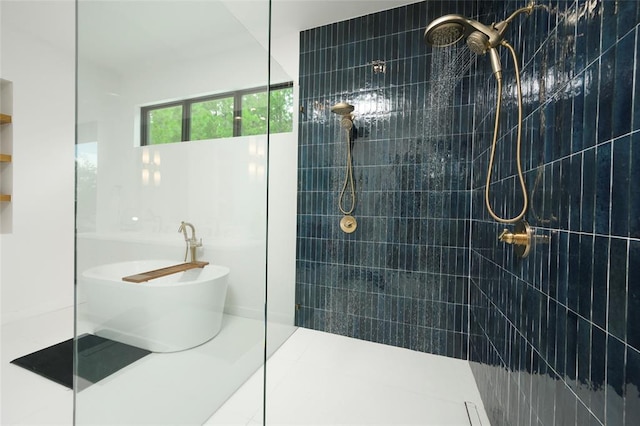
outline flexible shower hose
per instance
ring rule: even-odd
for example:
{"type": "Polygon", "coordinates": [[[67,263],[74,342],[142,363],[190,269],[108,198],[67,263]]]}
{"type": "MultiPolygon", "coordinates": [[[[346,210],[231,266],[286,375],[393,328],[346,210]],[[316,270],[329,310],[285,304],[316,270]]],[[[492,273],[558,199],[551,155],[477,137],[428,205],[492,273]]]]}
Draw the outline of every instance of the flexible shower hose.
{"type": "Polygon", "coordinates": [[[528,207],[528,198],[522,170],[521,159],[521,138],[522,116],[522,95],[518,62],[515,50],[509,43],[503,40],[501,44],[508,48],[511,53],[514,62],[518,102],[517,150],[516,157],[516,161],[518,176],[523,196],[523,204],[522,211],[515,217],[508,219],[499,217],[493,210],[490,204],[490,188],[491,178],[495,154],[499,127],[499,120],[501,108],[502,86],[502,82],[501,78],[497,78],[497,94],[496,115],[494,131],[486,182],[485,193],[485,204],[490,215],[497,221],[503,223],[514,223],[520,221],[524,216],[528,207]]]}
{"type": "Polygon", "coordinates": [[[353,211],[355,207],[355,187],[353,177],[353,173],[351,153],[351,133],[352,123],[350,119],[344,118],[341,126],[345,129],[347,148],[347,162],[345,176],[345,180],[340,194],[338,206],[341,212],[346,215],[350,215],[353,211]],[[348,185],[350,185],[351,199],[351,206],[349,210],[345,210],[343,206],[343,199],[348,185]],[[345,123],[345,120],[349,120],[349,123],[345,123]]]}

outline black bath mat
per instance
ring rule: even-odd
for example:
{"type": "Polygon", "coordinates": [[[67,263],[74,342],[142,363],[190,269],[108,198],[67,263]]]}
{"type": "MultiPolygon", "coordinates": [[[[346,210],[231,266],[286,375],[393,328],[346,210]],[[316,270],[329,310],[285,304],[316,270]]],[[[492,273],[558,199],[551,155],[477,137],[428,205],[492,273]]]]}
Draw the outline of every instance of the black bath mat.
{"type": "MultiPolygon", "coordinates": [[[[78,338],[78,382],[80,390],[85,388],[101,380],[152,352],[150,351],[86,333],[78,338]]],[[[14,364],[24,368],[69,388],[73,388],[73,338],[11,361],[14,364]]]]}

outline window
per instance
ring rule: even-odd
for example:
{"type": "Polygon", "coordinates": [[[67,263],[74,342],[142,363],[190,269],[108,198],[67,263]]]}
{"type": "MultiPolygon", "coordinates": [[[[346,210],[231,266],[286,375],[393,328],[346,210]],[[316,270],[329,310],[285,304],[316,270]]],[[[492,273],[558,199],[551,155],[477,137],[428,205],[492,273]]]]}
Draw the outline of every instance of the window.
{"type": "Polygon", "coordinates": [[[191,103],[189,124],[190,126],[190,137],[186,140],[198,140],[220,138],[233,136],[234,118],[234,97],[229,97],[191,103]]]}
{"type": "MultiPolygon", "coordinates": [[[[141,145],[153,145],[187,141],[265,134],[267,130],[267,88],[258,88],[213,96],[187,99],[170,103],[141,107],[141,145]]],[[[292,132],[293,114],[293,97],[292,82],[271,87],[270,120],[270,133],[292,132]]]]}
{"type": "MultiPolygon", "coordinates": [[[[242,96],[241,101],[242,108],[241,110],[242,124],[241,135],[246,136],[266,133],[266,123],[267,93],[263,91],[254,93],[248,93],[242,96]]],[[[271,93],[270,116],[271,121],[270,129],[271,133],[279,133],[292,131],[293,112],[293,92],[291,87],[285,87],[277,89],[272,89],[271,93]]]]}
{"type": "Polygon", "coordinates": [[[148,124],[148,138],[147,140],[149,145],[156,144],[162,144],[182,141],[182,127],[183,105],[170,106],[160,107],[154,109],[150,109],[147,114],[148,124]]]}

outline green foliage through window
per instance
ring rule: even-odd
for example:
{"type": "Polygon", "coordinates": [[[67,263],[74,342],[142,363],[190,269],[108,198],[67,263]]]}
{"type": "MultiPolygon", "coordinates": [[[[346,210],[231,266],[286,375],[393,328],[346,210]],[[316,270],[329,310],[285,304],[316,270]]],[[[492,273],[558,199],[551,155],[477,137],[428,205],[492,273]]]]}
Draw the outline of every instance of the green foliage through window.
{"type": "Polygon", "coordinates": [[[174,106],[156,109],[149,111],[148,120],[148,144],[162,144],[182,141],[182,124],[183,106],[174,106]]]}
{"type": "Polygon", "coordinates": [[[190,128],[190,140],[199,140],[229,137],[233,137],[234,115],[234,97],[225,98],[195,103],[191,103],[190,128]]]}
{"type": "MultiPolygon", "coordinates": [[[[266,128],[267,92],[258,92],[242,96],[242,135],[254,135],[266,133],[266,128]]],[[[270,111],[270,133],[276,133],[288,132],[292,131],[293,113],[293,90],[289,87],[270,91],[271,98],[270,111]]]]}
{"type": "Polygon", "coordinates": [[[272,87],[270,92],[265,89],[254,89],[203,98],[194,98],[168,104],[148,106],[141,109],[142,114],[141,145],[149,145],[220,138],[266,134],[267,130],[267,116],[270,116],[270,133],[292,132],[293,122],[293,96],[292,83],[272,87]],[[270,93],[270,114],[267,114],[267,93],[270,93]]]}

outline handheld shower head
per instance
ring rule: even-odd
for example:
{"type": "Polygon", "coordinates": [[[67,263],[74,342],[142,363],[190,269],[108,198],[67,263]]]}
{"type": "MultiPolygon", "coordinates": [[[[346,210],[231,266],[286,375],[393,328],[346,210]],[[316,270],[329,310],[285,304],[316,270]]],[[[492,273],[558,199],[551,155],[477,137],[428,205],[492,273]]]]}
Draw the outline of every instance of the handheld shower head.
{"type": "Polygon", "coordinates": [[[475,31],[468,35],[466,42],[469,48],[472,52],[479,55],[483,54],[487,51],[487,47],[489,43],[489,40],[486,34],[485,34],[480,31],[475,31]]]}

